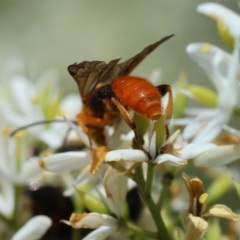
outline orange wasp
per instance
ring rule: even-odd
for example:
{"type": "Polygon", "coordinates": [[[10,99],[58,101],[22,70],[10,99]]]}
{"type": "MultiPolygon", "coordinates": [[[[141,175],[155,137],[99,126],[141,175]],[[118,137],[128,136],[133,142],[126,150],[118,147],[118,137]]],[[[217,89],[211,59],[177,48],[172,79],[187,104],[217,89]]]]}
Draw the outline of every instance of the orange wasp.
{"type": "Polygon", "coordinates": [[[131,129],[134,131],[136,141],[140,149],[144,151],[150,160],[151,156],[143,147],[136,131],[136,125],[128,113],[129,108],[151,120],[158,120],[163,114],[163,110],[161,104],[161,97],[165,95],[168,91],[169,95],[169,99],[166,111],[165,112],[165,119],[170,120],[172,113],[172,96],[171,87],[168,85],[161,85],[156,87],[146,80],[138,77],[128,76],[133,70],[143,59],[160,45],[175,35],[171,35],[165,37],[157,42],[144,48],[140,53],[122,63],[118,63],[120,59],[113,60],[106,64],[104,61],[85,61],[79,64],[75,63],[69,66],[68,70],[70,74],[76,81],[82,98],[83,106],[82,111],[77,116],[77,122],[82,128],[84,132],[88,135],[91,148],[91,139],[94,139],[99,145],[106,145],[104,134],[104,127],[107,125],[114,125],[119,119],[122,116],[131,129]]]}

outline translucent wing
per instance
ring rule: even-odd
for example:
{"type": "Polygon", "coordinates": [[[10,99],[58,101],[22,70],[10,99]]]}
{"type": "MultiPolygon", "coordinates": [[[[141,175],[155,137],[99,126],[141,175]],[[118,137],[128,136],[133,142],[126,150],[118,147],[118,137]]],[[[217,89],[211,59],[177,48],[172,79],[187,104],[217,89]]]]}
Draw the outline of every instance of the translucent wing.
{"type": "Polygon", "coordinates": [[[102,83],[106,84],[111,82],[115,77],[122,76],[130,74],[133,70],[143,59],[160,45],[167,40],[174,36],[174,35],[167,36],[155,43],[146,47],[138,54],[124,62],[119,64],[118,63],[120,59],[116,59],[111,61],[107,64],[103,61],[90,61],[92,62],[85,61],[79,64],[75,63],[69,66],[68,70],[77,83],[81,95],[83,95],[95,88],[98,83],[102,83]]]}
{"type": "Polygon", "coordinates": [[[79,64],[75,63],[69,66],[68,69],[69,72],[75,80],[77,82],[80,94],[83,95],[92,90],[97,84],[100,80],[102,78],[117,64],[120,59],[116,59],[111,61],[107,64],[103,61],[94,61],[88,62],[90,61],[85,61],[79,64]]]}
{"type": "Polygon", "coordinates": [[[130,74],[139,63],[148,55],[160,45],[175,35],[173,34],[169,36],[167,36],[165,37],[155,43],[150,45],[145,48],[138,54],[124,62],[117,65],[117,66],[113,69],[118,68],[118,71],[117,76],[122,76],[130,74]]]}

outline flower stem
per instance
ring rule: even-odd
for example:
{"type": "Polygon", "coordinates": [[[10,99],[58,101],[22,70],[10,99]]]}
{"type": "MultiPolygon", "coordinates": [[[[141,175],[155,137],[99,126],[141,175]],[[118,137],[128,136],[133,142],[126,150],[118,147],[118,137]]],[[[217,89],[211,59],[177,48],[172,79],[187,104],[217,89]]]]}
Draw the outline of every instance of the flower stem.
{"type": "Polygon", "coordinates": [[[1,220],[7,224],[8,226],[12,226],[12,220],[9,219],[4,216],[5,215],[0,214],[0,220],[1,220]]]}
{"type": "Polygon", "coordinates": [[[168,231],[163,221],[161,215],[160,217],[160,212],[158,208],[151,197],[148,197],[143,194],[142,196],[145,203],[147,205],[150,212],[152,216],[158,230],[158,239],[161,240],[170,240],[172,239],[168,232],[168,231]]]}
{"type": "Polygon", "coordinates": [[[144,193],[146,196],[149,196],[151,192],[152,185],[154,174],[154,165],[149,163],[148,165],[147,176],[146,182],[145,186],[144,193]]]}
{"type": "Polygon", "coordinates": [[[141,164],[139,167],[135,169],[135,180],[137,184],[140,189],[142,188],[143,190],[145,187],[145,181],[144,179],[142,166],[141,164]]]}
{"type": "MultiPolygon", "coordinates": [[[[143,175],[142,166],[139,166],[135,171],[135,179],[139,189],[142,197],[150,212],[152,216],[158,230],[157,235],[158,236],[157,239],[162,240],[171,240],[171,236],[170,236],[166,227],[160,215],[160,211],[156,204],[154,202],[149,191],[149,194],[147,190],[146,192],[145,189],[150,189],[151,191],[151,185],[152,184],[148,183],[148,188],[146,187],[147,183],[145,184],[144,178],[143,175]]],[[[148,176],[149,180],[146,180],[152,183],[153,176],[154,170],[154,166],[151,166],[148,171],[148,176]]]]}
{"type": "Polygon", "coordinates": [[[133,173],[129,172],[126,171],[128,170],[120,164],[118,163],[112,162],[108,162],[108,165],[112,166],[112,167],[118,171],[120,172],[118,173],[128,172],[126,173],[126,177],[127,176],[133,180],[136,181],[135,179],[135,175],[133,173]]]}
{"type": "Polygon", "coordinates": [[[157,238],[157,234],[152,232],[146,231],[139,227],[133,223],[128,221],[125,221],[125,224],[126,228],[130,230],[134,235],[135,236],[137,235],[142,238],[152,238],[156,239],[157,238]]]}
{"type": "Polygon", "coordinates": [[[162,185],[162,189],[160,195],[157,205],[159,209],[161,209],[164,201],[165,199],[166,201],[169,190],[169,186],[170,187],[173,180],[174,176],[171,172],[165,172],[163,176],[161,181],[162,185]]]}
{"type": "Polygon", "coordinates": [[[15,199],[14,204],[15,202],[14,208],[13,217],[12,228],[15,230],[13,231],[17,231],[19,227],[19,214],[18,209],[19,205],[19,201],[21,194],[21,190],[23,189],[19,186],[15,185],[14,187],[15,195],[15,199]]]}

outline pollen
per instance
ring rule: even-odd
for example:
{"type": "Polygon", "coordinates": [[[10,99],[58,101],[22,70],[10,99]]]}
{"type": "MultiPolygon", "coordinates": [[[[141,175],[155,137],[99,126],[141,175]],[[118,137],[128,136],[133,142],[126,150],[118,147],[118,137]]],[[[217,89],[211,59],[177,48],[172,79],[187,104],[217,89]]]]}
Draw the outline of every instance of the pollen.
{"type": "Polygon", "coordinates": [[[8,125],[7,127],[5,127],[1,130],[1,134],[4,135],[9,135],[11,133],[11,129],[8,125]]]}
{"type": "Polygon", "coordinates": [[[48,151],[44,151],[43,154],[44,157],[48,157],[51,153],[48,151]]]}
{"type": "Polygon", "coordinates": [[[201,49],[202,52],[209,52],[211,50],[211,46],[208,44],[206,44],[202,46],[201,49]]]}
{"type": "Polygon", "coordinates": [[[47,167],[45,163],[42,159],[39,159],[38,162],[40,167],[45,170],[48,171],[47,167]]]}
{"type": "Polygon", "coordinates": [[[37,105],[39,102],[39,97],[40,96],[36,95],[31,98],[31,102],[35,105],[37,105]]]}
{"type": "Polygon", "coordinates": [[[213,13],[208,16],[210,17],[215,20],[215,21],[219,23],[223,23],[224,21],[224,20],[220,15],[214,14],[213,13]]]}
{"type": "Polygon", "coordinates": [[[199,199],[199,203],[204,204],[206,202],[208,195],[207,193],[203,193],[200,197],[199,199]]]}
{"type": "Polygon", "coordinates": [[[60,109],[59,109],[57,113],[57,115],[63,117],[65,115],[65,111],[60,109]]]}
{"type": "Polygon", "coordinates": [[[19,131],[15,134],[15,138],[18,139],[23,139],[21,138],[25,137],[25,131],[21,130],[19,131]]]}

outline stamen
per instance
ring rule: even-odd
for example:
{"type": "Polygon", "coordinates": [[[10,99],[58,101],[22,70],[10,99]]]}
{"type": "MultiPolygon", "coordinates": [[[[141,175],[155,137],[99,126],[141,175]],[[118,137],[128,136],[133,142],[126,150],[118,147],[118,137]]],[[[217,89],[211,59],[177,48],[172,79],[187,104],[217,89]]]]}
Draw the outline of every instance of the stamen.
{"type": "Polygon", "coordinates": [[[200,197],[199,199],[199,203],[204,204],[206,202],[208,195],[207,193],[203,193],[200,197]]]}
{"type": "Polygon", "coordinates": [[[189,142],[177,142],[173,144],[173,149],[177,151],[180,150],[181,150],[186,147],[187,147],[188,143],[189,142]]]}
{"type": "Polygon", "coordinates": [[[211,45],[207,44],[206,44],[202,46],[200,50],[203,52],[209,52],[211,49],[211,45]]]}
{"type": "MultiPolygon", "coordinates": [[[[66,123],[66,121],[64,120],[44,120],[42,121],[36,122],[20,127],[16,129],[12,132],[10,133],[9,131],[10,136],[14,136],[17,132],[34,126],[49,124],[52,123],[66,123]]],[[[78,123],[75,121],[71,120],[71,123],[76,125],[78,123]]],[[[70,121],[69,119],[68,121],[70,121]]]]}
{"type": "Polygon", "coordinates": [[[4,135],[9,135],[11,132],[11,128],[7,126],[8,127],[4,127],[1,131],[1,134],[4,135]]]}

